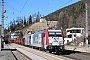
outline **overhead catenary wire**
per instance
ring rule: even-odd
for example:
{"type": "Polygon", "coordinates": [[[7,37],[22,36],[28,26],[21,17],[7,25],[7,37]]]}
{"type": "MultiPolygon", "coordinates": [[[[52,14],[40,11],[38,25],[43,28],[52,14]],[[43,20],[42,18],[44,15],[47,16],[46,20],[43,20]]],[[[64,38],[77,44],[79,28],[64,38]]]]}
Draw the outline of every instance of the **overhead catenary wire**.
{"type": "MultiPolygon", "coordinates": [[[[19,13],[18,16],[21,14],[25,15],[26,16],[28,15],[23,14],[22,12],[25,6],[28,1],[29,0],[26,0],[26,1],[22,9],[21,10],[21,11],[16,10],[16,9],[11,6],[6,2],[4,3],[6,4],[11,8],[19,13]]],[[[62,7],[72,1],[73,0],[69,0],[69,1],[65,3],[65,4],[60,7],[62,7]]],[[[50,5],[50,3],[49,1],[46,7],[50,5]]],[[[41,9],[45,10],[45,8],[43,8],[41,9]]],[[[53,1],[54,0],[52,0],[52,1],[53,1]]]]}
{"type": "Polygon", "coordinates": [[[23,10],[25,6],[28,1],[29,0],[25,0],[27,1],[25,3],[18,16],[20,15],[23,10]]]}
{"type": "MultiPolygon", "coordinates": [[[[28,1],[28,0],[26,0],[25,4],[24,5],[21,10],[19,11],[14,8],[11,6],[9,4],[5,2],[5,4],[7,4],[8,6],[11,7],[13,10],[17,11],[19,14],[18,14],[18,17],[20,14],[23,14],[23,15],[28,16],[22,13],[23,10],[28,1]]],[[[49,1],[47,5],[46,8],[52,3],[53,0],[49,1]]],[[[71,2],[72,0],[70,0],[60,7],[61,7],[69,3],[69,2],[71,2]]],[[[45,8],[45,7],[44,8],[45,8]]],[[[45,9],[44,9],[45,10],[45,9]]]]}
{"type": "MultiPolygon", "coordinates": [[[[73,0],[70,0],[68,1],[64,4],[60,7],[62,7],[71,2],[73,0]]],[[[50,4],[49,1],[47,6],[50,4]]],[[[49,25],[51,23],[50,21],[49,25]]],[[[44,8],[44,10],[45,10],[45,9],[44,8]]]]}
{"type": "Polygon", "coordinates": [[[47,3],[49,4],[45,5],[47,6],[43,8],[42,9],[41,11],[46,9],[44,8],[47,8],[53,0],[47,3]]]}
{"type": "MultiPolygon", "coordinates": [[[[25,15],[23,16],[28,16],[22,13],[22,10],[23,10],[28,0],[26,0],[26,1],[23,7],[20,12],[19,10],[18,12],[18,10],[14,8],[6,2],[4,3],[15,11],[19,13],[19,14],[25,15]]],[[[14,12],[13,13],[14,15],[14,12]]],[[[11,14],[11,13],[10,12],[10,14],[11,14]]],[[[19,15],[18,14],[18,16],[19,16],[19,15]]]]}
{"type": "Polygon", "coordinates": [[[61,6],[59,7],[62,8],[63,7],[67,4],[71,2],[73,0],[70,0],[68,1],[64,4],[61,6]]]}
{"type": "Polygon", "coordinates": [[[71,2],[73,0],[70,0],[68,1],[64,4],[60,7],[62,7],[71,2]]]}
{"type": "MultiPolygon", "coordinates": [[[[64,4],[60,7],[62,7],[71,2],[73,0],[70,0],[68,1],[64,4]]],[[[46,5],[46,9],[51,3],[52,2],[48,2],[47,7],[46,5]]],[[[41,9],[45,10],[45,6],[44,8],[41,9]]],[[[53,1],[54,0],[52,0],[52,1],[53,1]]]]}
{"type": "MultiPolygon", "coordinates": [[[[26,0],[26,1],[22,9],[20,10],[22,11],[19,11],[14,8],[7,3],[5,1],[6,4],[14,10],[18,12],[19,13],[18,16],[21,14],[25,15],[26,16],[28,15],[23,14],[22,12],[25,6],[28,1],[29,0],[26,0]]],[[[73,0],[70,0],[63,5],[61,7],[67,4],[73,0]]],[[[46,7],[50,5],[51,2],[48,2],[48,5],[46,7]]],[[[54,0],[52,0],[52,1],[53,1],[54,0]]],[[[44,8],[44,10],[45,10],[45,9],[44,8]]]]}
{"type": "Polygon", "coordinates": [[[20,14],[22,14],[26,16],[28,15],[22,13],[16,9],[14,8],[6,2],[4,3],[15,11],[19,13],[20,14]]]}

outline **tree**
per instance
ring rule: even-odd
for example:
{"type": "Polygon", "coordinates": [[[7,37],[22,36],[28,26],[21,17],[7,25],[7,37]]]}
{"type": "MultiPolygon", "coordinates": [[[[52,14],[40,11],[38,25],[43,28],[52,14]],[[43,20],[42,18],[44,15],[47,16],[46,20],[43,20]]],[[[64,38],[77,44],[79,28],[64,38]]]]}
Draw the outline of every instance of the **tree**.
{"type": "Polygon", "coordinates": [[[73,26],[72,21],[73,23],[73,17],[71,15],[68,23],[68,28],[74,27],[73,26]]]}
{"type": "MultiPolygon", "coordinates": [[[[19,20],[21,21],[19,21],[20,27],[24,27],[23,26],[23,18],[22,20],[21,16],[19,20]]],[[[21,28],[21,29],[22,29],[23,28],[21,28]]]]}
{"type": "Polygon", "coordinates": [[[14,29],[13,24],[13,23],[14,22],[10,21],[10,30],[13,31],[14,31],[13,27],[14,29]]]}
{"type": "Polygon", "coordinates": [[[62,11],[59,15],[59,20],[57,24],[57,26],[60,30],[61,26],[64,30],[68,27],[69,18],[68,13],[66,11],[62,11]]]}
{"type": "Polygon", "coordinates": [[[29,25],[33,24],[32,23],[32,16],[30,14],[29,19],[29,25]]]}
{"type": "Polygon", "coordinates": [[[23,22],[23,18],[21,21],[22,26],[23,28],[24,23],[23,22]]]}
{"type": "Polygon", "coordinates": [[[24,15],[24,25],[26,28],[26,19],[24,15]]]}
{"type": "Polygon", "coordinates": [[[26,26],[29,26],[29,21],[27,21],[26,24],[26,26]]]}
{"type": "Polygon", "coordinates": [[[15,20],[13,18],[13,30],[15,30],[15,20]]]}

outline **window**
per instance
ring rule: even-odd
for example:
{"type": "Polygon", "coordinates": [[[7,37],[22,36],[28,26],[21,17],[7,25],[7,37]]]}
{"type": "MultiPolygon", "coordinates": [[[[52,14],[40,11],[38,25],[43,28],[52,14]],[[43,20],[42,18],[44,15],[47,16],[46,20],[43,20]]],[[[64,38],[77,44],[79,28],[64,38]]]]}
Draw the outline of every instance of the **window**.
{"type": "Polygon", "coordinates": [[[73,36],[76,37],[76,34],[73,36]]]}
{"type": "Polygon", "coordinates": [[[55,35],[55,33],[54,32],[50,33],[52,32],[49,32],[49,37],[54,37],[55,35]]]}
{"type": "Polygon", "coordinates": [[[72,38],[72,35],[68,35],[68,38],[72,38]]]}
{"type": "Polygon", "coordinates": [[[56,32],[56,37],[62,37],[62,34],[60,32],[56,32]]]}
{"type": "Polygon", "coordinates": [[[61,32],[49,32],[49,37],[62,37],[62,36],[61,32]]]}
{"type": "Polygon", "coordinates": [[[81,30],[70,30],[70,33],[81,33],[81,30]]]}

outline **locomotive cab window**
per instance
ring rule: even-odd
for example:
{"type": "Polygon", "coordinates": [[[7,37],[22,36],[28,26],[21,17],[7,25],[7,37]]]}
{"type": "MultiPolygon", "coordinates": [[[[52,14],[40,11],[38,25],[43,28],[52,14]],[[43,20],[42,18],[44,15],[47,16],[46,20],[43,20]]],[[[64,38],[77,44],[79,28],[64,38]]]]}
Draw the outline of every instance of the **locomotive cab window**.
{"type": "Polygon", "coordinates": [[[62,37],[62,34],[59,32],[54,33],[56,34],[56,37],[62,37]]]}
{"type": "Polygon", "coordinates": [[[53,32],[49,32],[49,37],[54,37],[55,35],[55,33],[53,32]]]}
{"type": "Polygon", "coordinates": [[[49,37],[62,37],[61,32],[49,32],[49,37]]]}

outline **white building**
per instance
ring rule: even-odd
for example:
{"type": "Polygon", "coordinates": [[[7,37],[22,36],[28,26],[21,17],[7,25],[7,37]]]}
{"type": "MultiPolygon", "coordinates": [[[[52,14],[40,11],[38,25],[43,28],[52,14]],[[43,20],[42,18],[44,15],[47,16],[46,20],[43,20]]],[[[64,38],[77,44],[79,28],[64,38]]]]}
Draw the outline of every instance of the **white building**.
{"type": "Polygon", "coordinates": [[[77,36],[78,37],[82,36],[83,33],[85,33],[84,30],[84,28],[68,28],[70,29],[66,29],[66,34],[67,38],[64,38],[65,42],[64,44],[67,44],[65,43],[70,42],[74,40],[74,38],[75,40],[77,36]]]}
{"type": "Polygon", "coordinates": [[[44,18],[40,18],[40,22],[45,22],[47,20],[44,18]]]}

